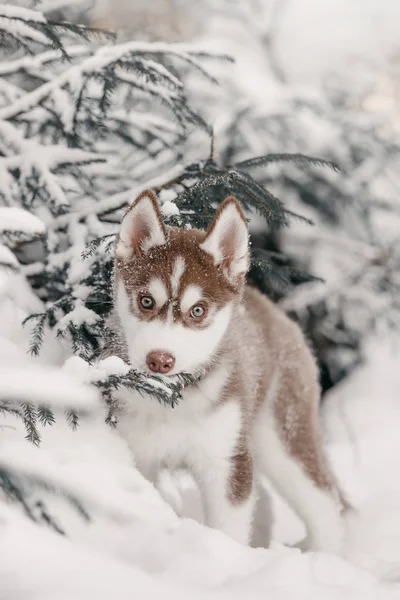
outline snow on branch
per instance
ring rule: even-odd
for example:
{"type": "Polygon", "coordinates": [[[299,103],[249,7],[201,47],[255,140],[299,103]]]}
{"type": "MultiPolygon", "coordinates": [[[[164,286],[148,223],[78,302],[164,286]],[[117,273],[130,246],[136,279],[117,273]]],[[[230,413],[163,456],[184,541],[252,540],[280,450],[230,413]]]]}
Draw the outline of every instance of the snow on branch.
{"type": "Polygon", "coordinates": [[[97,397],[94,391],[79,384],[69,375],[59,370],[36,365],[32,366],[14,367],[8,365],[4,367],[0,366],[0,401],[16,403],[29,403],[36,406],[45,405],[59,410],[68,408],[85,412],[92,410],[98,405],[97,397]]]}
{"type": "MultiPolygon", "coordinates": [[[[171,45],[161,43],[127,42],[129,43],[97,47],[65,44],[64,53],[68,55],[69,62],[60,62],[62,54],[56,49],[39,52],[33,56],[18,57],[0,65],[0,74],[5,77],[15,75],[31,78],[30,91],[5,89],[2,95],[4,104],[0,109],[0,176],[5,185],[0,187],[0,196],[6,205],[16,205],[22,198],[22,205],[28,209],[44,205],[53,217],[90,203],[90,198],[96,204],[128,187],[132,180],[118,187],[119,176],[115,158],[126,148],[126,161],[135,147],[136,164],[141,163],[143,172],[156,168],[155,159],[163,161],[161,149],[165,150],[165,166],[169,163],[188,126],[194,124],[208,131],[208,127],[199,114],[190,108],[184,86],[175,68],[168,65],[171,59],[183,61],[190,69],[194,68],[211,80],[201,63],[206,58],[217,58],[218,54],[207,54],[204,49],[177,44],[171,45]],[[111,160],[106,169],[95,170],[96,163],[103,161],[106,154],[111,160]],[[144,113],[134,110],[136,100],[142,104],[146,102],[144,113]],[[148,108],[153,104],[159,104],[159,119],[148,108]],[[146,158],[151,158],[154,164],[146,163],[146,158]],[[110,193],[104,193],[110,185],[110,193]],[[165,106],[169,115],[165,117],[165,106]]],[[[131,176],[132,166],[123,164],[126,176],[131,176]]],[[[37,17],[36,23],[45,23],[45,17],[37,17]]],[[[58,32],[57,25],[49,21],[53,31],[58,32]]],[[[27,19],[31,14],[22,12],[27,19]]],[[[15,19],[21,14],[17,10],[15,19]]]]}
{"type": "Polygon", "coordinates": [[[63,44],[58,34],[63,33],[69,33],[82,39],[88,41],[100,33],[112,38],[113,34],[71,23],[60,23],[47,20],[43,14],[37,11],[23,7],[7,4],[0,5],[0,30],[2,38],[2,47],[9,50],[14,50],[21,47],[30,52],[32,43],[59,51],[60,54],[67,57],[63,44]]]}
{"type": "MultiPolygon", "coordinates": [[[[70,203],[60,180],[55,176],[56,171],[71,165],[78,167],[95,162],[104,162],[104,158],[94,153],[90,153],[79,149],[69,148],[58,145],[49,145],[45,146],[31,139],[26,139],[16,126],[6,121],[0,121],[0,149],[4,156],[0,161],[0,168],[3,173],[6,171],[18,181],[26,207],[30,209],[32,192],[35,188],[40,197],[48,195],[52,209],[56,213],[63,212],[70,203]]],[[[0,230],[3,223],[0,219],[0,230]]],[[[0,196],[4,193],[0,189],[0,196]]]]}
{"type": "Polygon", "coordinates": [[[41,236],[45,234],[45,225],[40,219],[31,213],[21,208],[15,207],[0,207],[0,238],[3,232],[22,232],[29,238],[41,236]]]}
{"type": "MultiPolygon", "coordinates": [[[[110,212],[116,211],[129,204],[145,189],[149,188],[154,189],[161,189],[166,183],[180,179],[185,171],[183,164],[175,164],[169,170],[156,175],[145,183],[112,195],[103,199],[99,202],[88,200],[80,210],[78,214],[81,219],[89,216],[94,213],[100,215],[110,212]]],[[[66,226],[69,221],[68,215],[60,215],[53,220],[52,227],[55,229],[66,226]]]]}
{"type": "MultiPolygon", "coordinates": [[[[43,69],[46,65],[59,62],[62,57],[59,51],[55,50],[50,50],[33,55],[29,55],[14,59],[9,61],[5,61],[0,64],[0,76],[5,76],[22,72],[29,74],[30,70],[36,70],[43,69]]],[[[68,47],[68,58],[71,60],[80,56],[87,56],[89,50],[87,46],[76,45],[74,46],[68,47]]]]}
{"type": "Polygon", "coordinates": [[[21,21],[25,21],[37,23],[46,23],[46,17],[38,11],[15,5],[8,4],[4,4],[0,6],[0,16],[9,19],[20,19],[21,21]]]}
{"type": "Polygon", "coordinates": [[[148,395],[156,400],[174,408],[181,399],[186,386],[195,382],[200,375],[196,376],[185,374],[173,377],[165,377],[137,371],[116,356],[110,356],[95,363],[91,366],[85,361],[75,356],[67,361],[64,368],[68,373],[73,375],[81,381],[100,390],[109,411],[107,418],[107,423],[116,424],[115,410],[119,403],[118,390],[130,390],[144,396],[148,395]]]}
{"type": "MultiPolygon", "coordinates": [[[[87,58],[83,60],[84,50],[80,47],[74,49],[74,54],[80,56],[81,60],[80,64],[72,66],[49,82],[45,83],[7,107],[0,110],[0,119],[12,119],[40,104],[49,97],[55,90],[68,86],[72,92],[78,95],[81,91],[88,77],[102,74],[108,68],[116,69],[120,68],[118,63],[124,60],[124,66],[145,74],[149,72],[145,65],[151,56],[158,60],[161,56],[171,56],[175,58],[180,58],[185,62],[199,70],[207,77],[214,81],[196,58],[196,51],[185,45],[171,45],[159,43],[129,42],[130,43],[101,47],[97,49],[85,47],[87,58]]],[[[182,90],[182,86],[177,85],[177,78],[165,67],[154,68],[154,60],[149,64],[160,81],[165,79],[177,89],[182,90]]],[[[185,96],[181,93],[180,98],[186,106],[185,96]]],[[[44,58],[48,60],[48,53],[44,58]]],[[[200,53],[203,58],[205,53],[200,53]]],[[[36,57],[37,63],[40,58],[36,57]]]]}
{"type": "Polygon", "coordinates": [[[14,271],[19,270],[19,264],[14,254],[10,251],[8,247],[0,243],[0,268],[10,269],[14,271]]]}
{"type": "Polygon", "coordinates": [[[44,524],[60,534],[66,533],[51,513],[47,505],[41,498],[40,493],[46,493],[46,499],[49,494],[64,498],[84,520],[89,521],[90,517],[80,498],[80,493],[76,486],[72,486],[65,477],[60,477],[57,465],[53,465],[37,454],[27,451],[26,445],[15,444],[4,445],[0,461],[0,488],[7,498],[19,504],[26,516],[38,524],[44,524]]]}

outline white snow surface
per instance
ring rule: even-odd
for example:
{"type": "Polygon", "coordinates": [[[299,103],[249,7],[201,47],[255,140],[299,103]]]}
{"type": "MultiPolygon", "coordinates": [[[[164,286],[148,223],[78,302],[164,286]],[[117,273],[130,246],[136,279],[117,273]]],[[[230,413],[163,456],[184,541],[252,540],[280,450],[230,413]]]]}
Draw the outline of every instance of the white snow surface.
{"type": "Polygon", "coordinates": [[[39,218],[23,209],[14,207],[0,207],[0,231],[20,231],[32,235],[37,235],[45,233],[45,226],[39,218]]]}
{"type": "Polygon", "coordinates": [[[2,266],[11,267],[9,268],[19,269],[19,264],[15,256],[8,247],[4,246],[5,245],[0,244],[0,263],[2,266]]]}
{"type": "MultiPolygon", "coordinates": [[[[2,600],[104,600],[163,597],[167,599],[242,598],[288,600],[300,598],[314,600],[393,600],[400,597],[400,483],[397,475],[400,467],[399,402],[398,348],[376,339],[368,350],[371,360],[325,400],[322,417],[329,449],[336,472],[357,513],[348,522],[347,557],[341,558],[321,553],[303,553],[286,545],[301,540],[303,526],[277,495],[273,495],[277,518],[274,528],[274,540],[270,549],[250,549],[203,525],[198,493],[189,476],[164,474],[161,482],[162,496],[135,468],[134,461],[124,441],[104,421],[105,411],[100,404],[91,404],[91,413],[82,418],[77,431],[71,430],[61,414],[53,427],[41,428],[42,443],[39,449],[24,440],[23,425],[9,418],[1,417],[1,466],[13,467],[17,472],[32,472],[81,499],[92,519],[84,521],[66,500],[47,495],[45,500],[54,518],[68,535],[62,536],[32,522],[15,506],[0,501],[0,596],[2,600]]],[[[19,385],[31,385],[47,399],[45,372],[26,353],[28,334],[18,325],[28,309],[37,310],[37,300],[24,294],[23,275],[14,272],[9,275],[0,298],[0,362],[9,375],[0,381],[5,389],[8,380],[15,381],[15,369],[20,371],[19,385]]],[[[56,399],[59,406],[71,394],[78,400],[77,388],[91,379],[86,365],[78,358],[70,358],[59,375],[56,399]]],[[[54,373],[63,361],[63,355],[54,340],[45,360],[54,373]]],[[[111,357],[93,369],[103,373],[124,372],[125,366],[117,359],[111,357]]]]}
{"type": "Polygon", "coordinates": [[[0,365],[0,397],[19,402],[28,396],[32,403],[57,405],[62,407],[69,406],[75,409],[83,408],[92,409],[97,402],[97,398],[93,390],[83,388],[70,376],[55,369],[37,365],[27,365],[17,366],[6,364],[8,365],[0,365]]]}

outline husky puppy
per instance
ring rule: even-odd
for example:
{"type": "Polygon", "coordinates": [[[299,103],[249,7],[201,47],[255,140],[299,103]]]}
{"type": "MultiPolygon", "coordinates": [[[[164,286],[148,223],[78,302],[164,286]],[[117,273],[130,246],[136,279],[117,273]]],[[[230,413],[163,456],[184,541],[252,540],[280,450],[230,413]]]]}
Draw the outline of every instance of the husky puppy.
{"type": "Polygon", "coordinates": [[[229,196],[221,205],[208,231],[167,227],[163,224],[156,197],[152,191],[145,191],[136,199],[123,218],[115,248],[114,312],[110,322],[118,339],[115,351],[136,369],[173,378],[182,372],[196,375],[196,383],[187,386],[181,401],[174,409],[132,392],[126,392],[121,400],[118,428],[132,449],[138,469],[153,482],[161,468],[186,468],[191,471],[201,490],[207,526],[219,529],[244,544],[268,547],[271,528],[270,502],[260,479],[266,477],[306,524],[308,549],[341,553],[343,538],[342,510],[346,506],[329,467],[320,438],[318,411],[320,394],[316,364],[299,327],[265,296],[247,285],[245,279],[249,264],[249,239],[246,219],[237,200],[229,196]]]}

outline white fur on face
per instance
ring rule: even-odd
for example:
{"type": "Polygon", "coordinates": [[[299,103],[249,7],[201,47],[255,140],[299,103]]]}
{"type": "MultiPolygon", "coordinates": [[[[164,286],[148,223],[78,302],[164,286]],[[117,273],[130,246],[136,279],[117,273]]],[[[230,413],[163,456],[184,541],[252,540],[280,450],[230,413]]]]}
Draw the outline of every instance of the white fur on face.
{"type": "Polygon", "coordinates": [[[192,284],[185,289],[181,301],[180,306],[182,313],[186,313],[190,308],[204,297],[202,290],[199,286],[192,284]]]}
{"type": "Polygon", "coordinates": [[[178,256],[176,260],[174,265],[172,274],[171,279],[172,297],[174,298],[178,295],[180,283],[181,278],[185,270],[185,262],[184,257],[178,256]]]}
{"type": "Polygon", "coordinates": [[[226,305],[216,313],[209,326],[204,329],[191,329],[179,323],[163,322],[157,319],[150,321],[143,321],[129,310],[129,300],[123,283],[121,280],[117,287],[116,306],[126,338],[130,360],[133,366],[140,370],[146,369],[146,357],[149,352],[156,350],[163,350],[175,356],[175,366],[169,375],[185,372],[192,372],[206,363],[211,359],[224,335],[228,327],[232,311],[231,303],[226,305]]]}
{"type": "Polygon", "coordinates": [[[155,278],[149,281],[148,290],[149,294],[153,297],[156,303],[157,307],[162,307],[168,300],[168,295],[166,287],[163,281],[159,278],[155,278]]]}

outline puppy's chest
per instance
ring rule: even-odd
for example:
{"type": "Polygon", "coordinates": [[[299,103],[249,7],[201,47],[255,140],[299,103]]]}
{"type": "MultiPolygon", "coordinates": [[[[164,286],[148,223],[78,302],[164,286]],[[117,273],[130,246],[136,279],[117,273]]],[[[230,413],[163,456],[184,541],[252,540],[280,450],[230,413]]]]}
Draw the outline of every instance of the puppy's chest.
{"type": "Polygon", "coordinates": [[[166,466],[172,468],[195,465],[209,461],[229,459],[239,437],[241,426],[241,414],[239,401],[234,400],[214,407],[192,406],[194,398],[184,397],[179,405],[174,409],[169,406],[158,405],[155,400],[131,395],[124,411],[118,417],[118,429],[127,442],[138,464],[166,466]]]}

